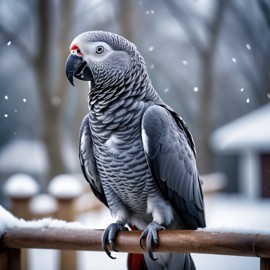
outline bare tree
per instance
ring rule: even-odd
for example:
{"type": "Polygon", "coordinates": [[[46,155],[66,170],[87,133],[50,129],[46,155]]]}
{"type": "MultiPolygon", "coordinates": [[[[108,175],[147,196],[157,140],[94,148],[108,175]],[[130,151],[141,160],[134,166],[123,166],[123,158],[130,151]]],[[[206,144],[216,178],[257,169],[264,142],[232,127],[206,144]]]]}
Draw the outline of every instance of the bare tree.
{"type": "MultiPolygon", "coordinates": [[[[260,0],[252,3],[251,10],[252,10],[254,19],[250,19],[250,13],[243,6],[244,2],[234,1],[229,1],[228,6],[229,11],[233,20],[237,21],[239,26],[230,26],[234,28],[234,35],[225,35],[226,42],[229,43],[239,43],[247,40],[253,45],[252,49],[249,43],[248,45],[252,51],[249,56],[251,59],[251,64],[241,65],[241,71],[251,85],[253,90],[253,101],[260,106],[268,102],[267,96],[269,93],[270,78],[269,74],[270,66],[270,58],[269,54],[270,42],[270,37],[269,33],[270,25],[270,3],[264,0],[260,0]],[[234,39],[236,35],[239,39],[234,39]],[[254,72],[259,70],[261,72],[254,72]]],[[[237,46],[241,46],[244,44],[240,44],[237,46]]]]}
{"type": "MultiPolygon", "coordinates": [[[[50,163],[50,168],[49,179],[57,174],[67,171],[63,160],[62,141],[62,137],[60,133],[61,127],[61,115],[63,104],[67,91],[67,86],[64,75],[59,77],[54,85],[48,82],[48,80],[52,82],[50,69],[54,64],[49,60],[56,61],[50,57],[52,41],[52,34],[50,22],[50,8],[51,2],[39,0],[38,3],[38,24],[40,29],[38,37],[39,43],[39,53],[34,62],[35,67],[40,104],[43,118],[43,126],[41,134],[42,141],[45,143],[50,163]],[[48,87],[52,87],[52,89],[48,89],[48,87]]],[[[69,42],[68,39],[71,26],[71,19],[70,21],[73,0],[68,0],[60,2],[60,16],[61,14],[58,38],[55,49],[59,60],[59,67],[64,67],[66,56],[66,50],[63,50],[69,42]]]]}
{"type": "Polygon", "coordinates": [[[196,48],[196,50],[200,59],[201,69],[200,67],[201,84],[199,104],[199,108],[197,118],[197,131],[196,137],[199,169],[201,173],[206,173],[211,172],[213,155],[208,143],[209,139],[213,129],[212,117],[213,97],[214,90],[213,81],[213,71],[215,54],[222,24],[227,1],[223,0],[216,2],[212,13],[212,19],[210,22],[204,21],[204,32],[206,36],[206,41],[201,40],[198,31],[194,26],[190,15],[185,12],[184,8],[173,0],[170,0],[165,2],[171,13],[184,28],[190,41],[196,48]]]}
{"type": "MultiPolygon", "coordinates": [[[[28,46],[18,38],[18,32],[13,31],[3,24],[0,24],[0,30],[7,40],[12,40],[14,45],[20,53],[21,57],[30,65],[35,77],[39,104],[40,114],[42,118],[39,124],[40,126],[41,138],[47,150],[49,167],[50,166],[47,178],[50,179],[56,175],[67,171],[63,158],[62,143],[60,130],[61,126],[61,115],[63,107],[63,100],[65,100],[67,84],[64,76],[60,76],[55,79],[52,70],[56,64],[63,69],[67,53],[64,49],[69,42],[68,40],[70,32],[71,22],[71,13],[73,4],[73,0],[60,1],[58,9],[58,14],[60,14],[59,23],[59,27],[56,35],[54,35],[54,27],[52,24],[57,20],[53,17],[52,6],[54,1],[45,1],[39,0],[34,3],[28,5],[28,14],[35,15],[37,42],[33,51],[33,46],[28,46]],[[53,51],[57,51],[53,55],[56,57],[52,57],[53,51]],[[57,39],[55,43],[55,36],[57,39]]],[[[27,20],[31,17],[26,14],[21,20],[27,20]]],[[[18,27],[25,24],[21,21],[18,21],[18,27]]]]}
{"type": "Polygon", "coordinates": [[[121,35],[125,36],[128,40],[133,41],[133,21],[134,11],[131,0],[119,0],[116,9],[116,13],[117,15],[119,28],[121,35]]]}

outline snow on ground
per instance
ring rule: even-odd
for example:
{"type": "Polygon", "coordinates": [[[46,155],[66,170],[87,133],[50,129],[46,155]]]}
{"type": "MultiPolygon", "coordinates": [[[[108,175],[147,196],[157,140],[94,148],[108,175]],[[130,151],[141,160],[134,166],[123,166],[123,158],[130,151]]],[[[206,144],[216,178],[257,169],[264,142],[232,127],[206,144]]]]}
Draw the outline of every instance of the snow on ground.
{"type": "MultiPolygon", "coordinates": [[[[251,232],[260,231],[269,231],[270,217],[270,200],[250,200],[239,195],[224,195],[213,195],[205,197],[205,202],[207,226],[218,231],[228,231],[245,232],[249,229],[251,232]]],[[[250,270],[259,269],[259,259],[257,258],[230,256],[199,254],[192,254],[194,260],[198,270],[212,270],[216,269],[223,270],[250,270]]],[[[126,269],[126,253],[113,253],[117,260],[112,260],[102,252],[93,252],[83,251],[78,253],[78,270],[95,270],[108,269],[113,270],[126,269]]],[[[46,250],[30,250],[30,269],[46,270],[47,269],[56,270],[58,261],[58,251],[46,250]]],[[[78,216],[78,221],[89,228],[101,229],[106,227],[113,221],[108,210],[104,208],[100,210],[78,216]]]]}
{"type": "Polygon", "coordinates": [[[0,152],[0,172],[8,172],[19,171],[37,174],[41,173],[46,171],[48,167],[48,163],[46,157],[46,150],[43,144],[38,141],[33,140],[15,139],[3,147],[0,152]]]}

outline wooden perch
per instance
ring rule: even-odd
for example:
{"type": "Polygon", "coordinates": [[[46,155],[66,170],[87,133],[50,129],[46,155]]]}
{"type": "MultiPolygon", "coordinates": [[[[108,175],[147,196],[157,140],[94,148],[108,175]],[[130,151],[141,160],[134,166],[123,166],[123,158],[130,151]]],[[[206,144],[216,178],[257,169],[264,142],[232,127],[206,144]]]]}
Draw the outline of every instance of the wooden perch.
{"type": "MultiPolygon", "coordinates": [[[[167,230],[159,232],[159,246],[154,250],[158,252],[178,252],[218,254],[227,255],[246,256],[266,258],[270,258],[270,235],[258,234],[226,233],[182,230],[184,231],[174,231],[167,230]]],[[[48,228],[16,228],[8,230],[1,240],[0,247],[5,248],[35,248],[48,249],[77,250],[102,251],[101,242],[102,230],[78,229],[48,228]]],[[[121,252],[143,253],[147,251],[139,246],[140,231],[133,231],[131,232],[118,232],[116,239],[116,248],[121,252]]]]}

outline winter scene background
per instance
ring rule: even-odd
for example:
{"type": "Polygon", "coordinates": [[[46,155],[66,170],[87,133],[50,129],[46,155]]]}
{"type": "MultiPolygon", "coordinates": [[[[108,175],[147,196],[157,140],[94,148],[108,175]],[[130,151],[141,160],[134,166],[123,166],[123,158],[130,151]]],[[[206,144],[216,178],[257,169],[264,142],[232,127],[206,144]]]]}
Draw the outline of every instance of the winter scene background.
{"type": "MultiPolygon", "coordinates": [[[[69,85],[64,72],[65,61],[69,53],[69,46],[72,39],[81,32],[92,30],[101,30],[115,32],[124,36],[134,43],[145,59],[152,83],[162,98],[185,120],[194,138],[197,151],[197,164],[203,180],[207,227],[222,230],[259,232],[269,230],[270,218],[270,24],[270,5],[268,0],[197,0],[189,1],[165,0],[161,1],[147,0],[92,0],[22,1],[4,0],[0,2],[0,48],[1,61],[0,84],[0,205],[22,218],[31,219],[51,216],[57,218],[57,199],[64,197],[76,198],[77,210],[73,219],[88,228],[103,229],[112,221],[109,211],[94,199],[81,173],[78,155],[78,137],[81,121],[88,110],[87,103],[88,84],[75,80],[76,89],[69,85]],[[30,197],[28,215],[14,208],[11,198],[30,197]]],[[[259,269],[259,262],[257,258],[193,254],[197,269],[259,269]]],[[[101,252],[78,252],[78,269],[126,269],[126,253],[116,254],[117,260],[111,260],[101,252]]],[[[57,269],[59,252],[52,250],[29,250],[29,269],[57,269]]],[[[7,216],[0,210],[0,224],[7,216]]]]}

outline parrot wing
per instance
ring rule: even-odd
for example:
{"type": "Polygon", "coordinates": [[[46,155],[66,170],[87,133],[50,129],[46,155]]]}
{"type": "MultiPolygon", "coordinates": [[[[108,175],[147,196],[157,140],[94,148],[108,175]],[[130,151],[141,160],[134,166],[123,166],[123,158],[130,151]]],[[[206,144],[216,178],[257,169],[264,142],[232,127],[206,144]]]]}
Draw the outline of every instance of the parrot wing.
{"type": "Polygon", "coordinates": [[[149,166],[156,186],[166,199],[170,201],[180,218],[186,225],[188,229],[196,229],[199,227],[205,227],[204,208],[203,197],[199,177],[196,166],[194,143],[190,134],[183,120],[171,109],[166,105],[163,104],[159,105],[154,105],[148,108],[145,112],[142,121],[142,135],[145,154],[149,166]]]}
{"type": "Polygon", "coordinates": [[[96,164],[95,158],[93,152],[93,147],[91,131],[89,125],[89,117],[90,116],[86,115],[83,120],[80,129],[79,151],[79,155],[81,167],[85,178],[88,181],[93,192],[98,199],[108,207],[107,198],[106,200],[105,194],[102,187],[96,164]]]}

